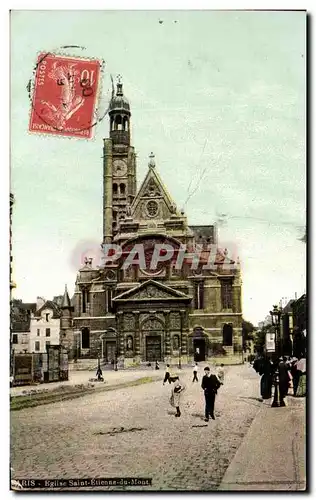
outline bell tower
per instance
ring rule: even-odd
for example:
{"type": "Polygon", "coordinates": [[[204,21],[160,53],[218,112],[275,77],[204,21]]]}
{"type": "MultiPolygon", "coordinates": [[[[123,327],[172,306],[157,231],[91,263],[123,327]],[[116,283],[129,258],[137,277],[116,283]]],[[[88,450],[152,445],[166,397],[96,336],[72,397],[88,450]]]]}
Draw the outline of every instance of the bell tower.
{"type": "Polygon", "coordinates": [[[130,206],[136,195],[136,155],[133,147],[130,145],[131,141],[130,125],[131,114],[129,100],[124,96],[123,89],[123,85],[119,75],[117,85],[116,94],[112,97],[109,108],[110,128],[109,139],[104,139],[104,221],[103,242],[110,243],[118,232],[120,221],[124,219],[130,206]]]}

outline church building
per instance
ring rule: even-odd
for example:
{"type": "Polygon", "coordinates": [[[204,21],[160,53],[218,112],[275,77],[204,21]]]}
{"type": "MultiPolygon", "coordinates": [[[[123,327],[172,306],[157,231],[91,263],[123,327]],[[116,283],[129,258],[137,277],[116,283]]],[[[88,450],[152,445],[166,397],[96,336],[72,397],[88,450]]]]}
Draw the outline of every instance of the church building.
{"type": "Polygon", "coordinates": [[[84,265],[78,272],[73,301],[70,301],[66,290],[62,306],[61,333],[62,342],[69,351],[70,358],[99,358],[107,363],[125,367],[158,361],[174,364],[216,360],[225,363],[242,363],[242,330],[241,277],[239,262],[229,258],[227,250],[219,250],[217,229],[215,225],[203,226],[190,225],[184,212],[179,211],[159,174],[154,155],[150,154],[147,175],[137,191],[137,170],[135,150],[131,143],[131,113],[130,104],[125,95],[120,81],[109,107],[109,138],[103,139],[103,245],[114,244],[122,248],[122,258],[96,266],[92,259],[87,258],[84,265]],[[154,270],[150,265],[155,245],[171,245],[177,255],[183,246],[193,252],[198,244],[201,250],[199,263],[194,266],[188,256],[179,270],[175,265],[175,260],[160,262],[154,270]],[[135,245],[143,245],[146,267],[134,264],[124,269],[123,260],[135,245]],[[216,249],[212,269],[204,269],[207,258],[209,245],[216,249]]]}

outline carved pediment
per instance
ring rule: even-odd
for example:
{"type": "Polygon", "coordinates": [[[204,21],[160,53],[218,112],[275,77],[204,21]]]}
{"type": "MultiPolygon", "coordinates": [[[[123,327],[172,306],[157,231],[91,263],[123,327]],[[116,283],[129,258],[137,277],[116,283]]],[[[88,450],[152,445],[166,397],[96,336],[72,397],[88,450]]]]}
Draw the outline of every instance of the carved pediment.
{"type": "Polygon", "coordinates": [[[155,168],[150,168],[131,206],[131,216],[136,220],[148,220],[155,219],[166,220],[170,218],[170,216],[175,216],[177,211],[176,206],[157,172],[155,168]]]}
{"type": "Polygon", "coordinates": [[[192,298],[185,294],[153,280],[149,280],[136,287],[121,294],[114,299],[115,302],[135,301],[171,300],[179,300],[187,302],[192,298]]]}

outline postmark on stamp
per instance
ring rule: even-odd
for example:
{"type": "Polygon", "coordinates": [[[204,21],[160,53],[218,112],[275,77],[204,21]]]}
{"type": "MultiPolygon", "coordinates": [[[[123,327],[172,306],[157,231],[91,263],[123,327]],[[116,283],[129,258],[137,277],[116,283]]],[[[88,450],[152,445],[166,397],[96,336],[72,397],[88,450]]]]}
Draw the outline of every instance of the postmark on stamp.
{"type": "Polygon", "coordinates": [[[35,73],[34,88],[32,99],[32,106],[29,125],[29,132],[43,133],[81,138],[91,138],[93,134],[93,129],[96,122],[95,117],[99,89],[101,64],[99,60],[56,55],[51,53],[42,53],[38,57],[35,73]]]}

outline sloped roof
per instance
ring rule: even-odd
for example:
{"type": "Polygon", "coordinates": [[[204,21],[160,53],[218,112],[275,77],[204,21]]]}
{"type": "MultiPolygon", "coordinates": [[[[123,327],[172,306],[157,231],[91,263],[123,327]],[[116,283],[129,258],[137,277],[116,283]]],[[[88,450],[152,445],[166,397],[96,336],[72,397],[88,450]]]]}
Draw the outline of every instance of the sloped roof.
{"type": "Polygon", "coordinates": [[[50,309],[53,311],[53,315],[52,317],[53,319],[57,319],[60,318],[61,314],[61,311],[57,304],[52,301],[48,300],[44,303],[44,305],[33,315],[36,317],[41,317],[41,314],[44,309],[50,309]]]}
{"type": "Polygon", "coordinates": [[[67,286],[65,286],[65,290],[61,305],[61,308],[71,308],[71,304],[67,288],[67,286]]]}

